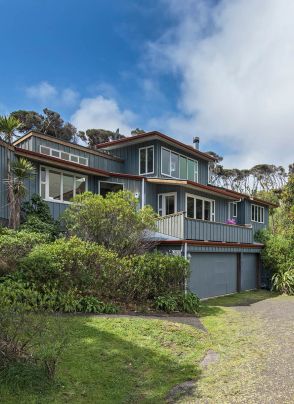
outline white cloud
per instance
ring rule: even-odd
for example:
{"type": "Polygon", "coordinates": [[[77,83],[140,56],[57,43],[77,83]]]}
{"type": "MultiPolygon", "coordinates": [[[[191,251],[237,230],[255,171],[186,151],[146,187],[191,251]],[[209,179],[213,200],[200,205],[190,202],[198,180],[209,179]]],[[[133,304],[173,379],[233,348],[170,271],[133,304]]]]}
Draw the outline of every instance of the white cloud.
{"type": "Polygon", "coordinates": [[[134,113],[128,110],[121,110],[115,100],[110,98],[106,98],[100,95],[94,98],[86,98],[82,100],[78,109],[73,115],[70,121],[80,130],[84,130],[92,128],[100,128],[110,130],[115,130],[119,128],[121,134],[130,135],[131,129],[135,125],[131,126],[134,121],[135,117],[134,113]]]}
{"type": "Polygon", "coordinates": [[[30,86],[25,89],[26,95],[30,98],[44,105],[48,103],[53,104],[59,106],[71,106],[76,104],[79,97],[79,94],[74,90],[70,88],[66,88],[62,90],[59,90],[54,86],[46,81],[43,81],[35,85],[30,86]]]}
{"type": "Polygon", "coordinates": [[[178,116],[163,119],[168,131],[176,135],[185,133],[184,140],[189,143],[192,135],[200,135],[202,148],[214,141],[231,151],[225,157],[224,164],[245,167],[262,162],[288,165],[294,158],[294,2],[290,0],[269,0],[265,2],[258,0],[222,0],[216,5],[204,0],[187,0],[183,3],[176,0],[162,0],[175,23],[172,29],[156,42],[150,45],[150,54],[152,59],[163,68],[171,70],[179,75],[181,82],[181,93],[178,105],[179,109],[178,116]]]}

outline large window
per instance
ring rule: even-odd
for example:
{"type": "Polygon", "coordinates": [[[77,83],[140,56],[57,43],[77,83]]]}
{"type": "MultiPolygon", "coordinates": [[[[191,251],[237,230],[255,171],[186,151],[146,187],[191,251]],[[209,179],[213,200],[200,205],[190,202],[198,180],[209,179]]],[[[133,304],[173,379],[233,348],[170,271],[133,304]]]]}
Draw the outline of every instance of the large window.
{"type": "Polygon", "coordinates": [[[124,189],[124,185],[120,183],[116,183],[103,181],[100,181],[99,184],[99,194],[103,196],[106,196],[107,193],[112,192],[116,192],[120,191],[124,189]]]}
{"type": "Polygon", "coordinates": [[[173,193],[169,193],[159,194],[158,197],[158,213],[161,217],[162,216],[173,214],[177,212],[177,193],[175,192],[173,193]]]}
{"type": "Polygon", "coordinates": [[[57,158],[59,158],[63,160],[69,161],[83,165],[88,165],[88,159],[84,157],[65,152],[60,150],[55,149],[45,146],[41,145],[40,148],[40,153],[57,158]]]}
{"type": "Polygon", "coordinates": [[[187,179],[198,183],[198,161],[190,159],[177,153],[171,151],[171,150],[161,147],[161,174],[171,177],[181,179],[187,179]]]}
{"type": "Polygon", "coordinates": [[[263,207],[256,205],[252,204],[251,207],[251,221],[260,223],[264,223],[264,207],[263,207]]]}
{"type": "Polygon", "coordinates": [[[215,201],[197,196],[196,195],[186,194],[186,215],[188,218],[204,220],[209,221],[215,221],[215,201]]]}
{"type": "Polygon", "coordinates": [[[140,148],[139,151],[139,173],[142,174],[153,174],[154,172],[154,146],[150,146],[148,147],[140,148]]]}
{"type": "Polygon", "coordinates": [[[56,169],[45,167],[41,167],[40,176],[40,189],[41,197],[46,200],[60,202],[65,203],[69,203],[73,197],[86,191],[87,189],[87,177],[72,173],[68,172],[61,171],[56,169]]]}

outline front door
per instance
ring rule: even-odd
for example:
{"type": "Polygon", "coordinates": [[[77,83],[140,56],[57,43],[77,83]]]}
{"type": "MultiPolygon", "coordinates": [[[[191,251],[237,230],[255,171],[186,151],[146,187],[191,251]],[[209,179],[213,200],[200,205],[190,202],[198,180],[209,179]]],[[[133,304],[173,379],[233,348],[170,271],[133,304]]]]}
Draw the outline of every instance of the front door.
{"type": "Polygon", "coordinates": [[[171,193],[159,194],[158,197],[158,213],[161,217],[162,216],[173,214],[177,212],[177,193],[175,192],[176,193],[171,193]]]}

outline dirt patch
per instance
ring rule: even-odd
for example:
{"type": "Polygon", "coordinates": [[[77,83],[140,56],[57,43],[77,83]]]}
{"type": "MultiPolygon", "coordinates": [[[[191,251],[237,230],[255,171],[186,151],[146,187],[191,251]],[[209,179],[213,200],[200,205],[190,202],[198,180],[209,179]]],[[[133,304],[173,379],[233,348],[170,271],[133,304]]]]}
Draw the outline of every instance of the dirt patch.
{"type": "Polygon", "coordinates": [[[192,380],[191,380],[184,382],[173,387],[168,394],[166,398],[166,402],[169,404],[177,403],[177,402],[181,401],[186,398],[195,395],[196,389],[196,381],[192,380]]]}
{"type": "Polygon", "coordinates": [[[216,352],[212,350],[209,350],[206,354],[204,358],[201,362],[200,365],[205,368],[206,367],[211,364],[218,362],[220,357],[219,353],[216,352]]]}

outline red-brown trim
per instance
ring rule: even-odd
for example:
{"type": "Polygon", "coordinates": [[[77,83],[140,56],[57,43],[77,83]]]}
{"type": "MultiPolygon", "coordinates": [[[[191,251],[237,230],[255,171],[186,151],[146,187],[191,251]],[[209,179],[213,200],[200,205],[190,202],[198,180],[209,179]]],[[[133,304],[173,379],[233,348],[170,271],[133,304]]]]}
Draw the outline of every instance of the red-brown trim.
{"type": "Polygon", "coordinates": [[[220,188],[214,187],[210,187],[212,186],[202,184],[188,180],[187,179],[187,184],[200,188],[206,190],[224,195],[235,199],[240,199],[240,197],[236,196],[235,193],[231,193],[229,190],[227,191],[220,188]]]}
{"type": "Polygon", "coordinates": [[[1,139],[0,140],[0,145],[1,145],[5,148],[9,149],[10,151],[14,151],[14,146],[8,143],[1,139]]]}
{"type": "Polygon", "coordinates": [[[205,241],[193,240],[189,240],[183,239],[185,240],[163,240],[159,241],[159,244],[168,245],[181,245],[186,243],[191,245],[206,246],[229,247],[242,248],[262,248],[265,246],[262,244],[250,244],[242,243],[222,242],[205,241]]]}
{"type": "Polygon", "coordinates": [[[45,163],[53,163],[57,166],[62,167],[67,167],[76,171],[107,177],[114,177],[127,178],[137,180],[142,180],[142,177],[139,176],[120,173],[111,172],[90,167],[71,162],[65,160],[61,160],[57,158],[51,156],[47,156],[37,152],[30,151],[26,149],[15,147],[15,152],[17,155],[26,156],[32,159],[45,163]]]}
{"type": "Polygon", "coordinates": [[[183,148],[196,155],[212,161],[213,161],[217,160],[209,154],[205,153],[193,148],[193,147],[185,144],[162,133],[157,131],[151,131],[153,132],[149,132],[139,135],[137,135],[109,142],[107,142],[96,145],[96,148],[100,149],[101,148],[105,148],[110,147],[114,145],[121,144],[139,139],[146,138],[153,136],[156,136],[163,139],[173,143],[183,148]]]}

